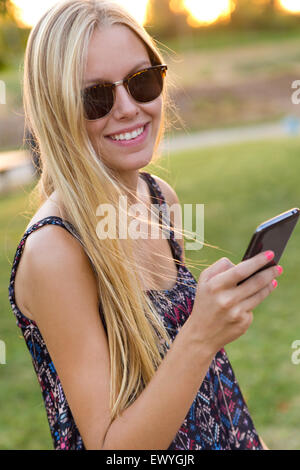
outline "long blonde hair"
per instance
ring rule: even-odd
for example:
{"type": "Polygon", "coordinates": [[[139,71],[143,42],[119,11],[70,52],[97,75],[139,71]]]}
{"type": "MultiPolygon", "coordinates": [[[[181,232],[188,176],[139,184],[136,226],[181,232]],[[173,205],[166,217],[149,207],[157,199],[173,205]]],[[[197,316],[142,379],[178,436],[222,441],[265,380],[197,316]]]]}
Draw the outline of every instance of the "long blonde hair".
{"type": "MultiPolygon", "coordinates": [[[[109,204],[117,209],[120,196],[124,195],[125,188],[96,153],[88,137],[85,125],[81,92],[89,42],[95,28],[117,24],[126,25],[137,34],[147,47],[151,61],[158,64],[163,63],[163,59],[154,41],[145,30],[129,13],[112,1],[102,0],[66,0],[58,3],[45,13],[30,34],[25,55],[24,70],[24,106],[26,125],[38,144],[41,167],[41,176],[36,189],[41,204],[56,190],[61,198],[66,214],[80,236],[80,241],[92,264],[98,283],[98,293],[106,326],[109,347],[111,374],[110,385],[110,398],[111,420],[115,418],[135,400],[152,378],[170,343],[170,338],[163,322],[142,287],[138,273],[133,262],[131,240],[108,239],[100,241],[96,233],[97,219],[96,215],[99,204],[109,204]]],[[[164,132],[164,119],[162,119],[156,143],[156,148],[164,132]]],[[[166,103],[167,88],[162,102],[166,103]]]]}

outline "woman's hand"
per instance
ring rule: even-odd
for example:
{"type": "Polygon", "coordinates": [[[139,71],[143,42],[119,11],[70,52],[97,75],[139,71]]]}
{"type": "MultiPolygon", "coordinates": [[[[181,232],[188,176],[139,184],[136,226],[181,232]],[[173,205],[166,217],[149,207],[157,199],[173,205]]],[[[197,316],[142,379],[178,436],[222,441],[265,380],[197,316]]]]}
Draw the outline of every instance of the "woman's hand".
{"type": "Polygon", "coordinates": [[[192,313],[190,319],[194,327],[196,337],[215,353],[227,344],[235,340],[247,331],[253,319],[252,310],[262,302],[275,288],[278,282],[273,279],[282,273],[282,268],[276,265],[263,270],[238,286],[239,282],[247,278],[268,263],[274,256],[273,252],[268,251],[235,265],[227,258],[222,258],[201,273],[199,279],[192,313]]]}

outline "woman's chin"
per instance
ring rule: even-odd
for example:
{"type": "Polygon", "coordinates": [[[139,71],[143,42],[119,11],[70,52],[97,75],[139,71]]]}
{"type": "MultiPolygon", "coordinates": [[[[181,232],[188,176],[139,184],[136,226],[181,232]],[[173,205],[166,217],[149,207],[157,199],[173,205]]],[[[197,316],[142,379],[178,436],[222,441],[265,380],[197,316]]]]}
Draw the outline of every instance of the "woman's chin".
{"type": "Polygon", "coordinates": [[[138,170],[145,167],[151,163],[153,154],[150,151],[147,155],[137,154],[128,154],[126,157],[120,158],[120,156],[114,160],[110,157],[109,159],[101,158],[108,167],[113,169],[116,171],[122,171],[122,172],[138,170]]]}

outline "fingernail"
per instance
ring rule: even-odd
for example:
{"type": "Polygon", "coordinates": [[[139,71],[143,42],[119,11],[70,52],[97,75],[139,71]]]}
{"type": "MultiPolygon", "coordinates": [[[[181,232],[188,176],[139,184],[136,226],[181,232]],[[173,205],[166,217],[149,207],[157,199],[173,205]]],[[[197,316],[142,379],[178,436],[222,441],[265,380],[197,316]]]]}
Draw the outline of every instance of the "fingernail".
{"type": "Polygon", "coordinates": [[[269,251],[265,252],[265,255],[268,260],[271,260],[274,256],[274,252],[272,251],[269,251]]]}
{"type": "Polygon", "coordinates": [[[282,267],[278,265],[277,268],[279,274],[282,274],[283,270],[283,268],[282,267]]]}
{"type": "Polygon", "coordinates": [[[273,287],[276,288],[278,284],[279,283],[275,280],[273,280],[272,283],[273,287]]]}

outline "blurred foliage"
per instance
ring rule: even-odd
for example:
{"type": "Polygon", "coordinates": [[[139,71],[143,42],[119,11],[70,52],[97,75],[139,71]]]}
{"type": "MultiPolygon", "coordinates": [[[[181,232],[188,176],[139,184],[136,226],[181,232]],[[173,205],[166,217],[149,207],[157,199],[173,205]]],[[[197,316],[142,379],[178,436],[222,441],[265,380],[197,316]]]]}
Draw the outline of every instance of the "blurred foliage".
{"type": "Polygon", "coordinates": [[[300,23],[300,15],[294,15],[282,9],[276,0],[237,0],[235,10],[232,12],[231,19],[229,26],[234,29],[242,29],[244,28],[257,30],[258,29],[278,29],[278,28],[287,30],[292,27],[295,28],[299,27],[300,23]]]}
{"type": "Polygon", "coordinates": [[[9,1],[10,0],[0,0],[0,15],[3,17],[11,17],[12,15],[11,5],[9,1]]]}
{"type": "Polygon", "coordinates": [[[192,27],[188,25],[187,20],[188,13],[182,8],[171,8],[172,4],[181,6],[182,0],[151,0],[149,5],[148,16],[146,27],[150,34],[157,38],[164,40],[172,39],[177,36],[204,36],[210,31],[255,30],[279,30],[288,31],[299,28],[300,24],[300,15],[292,14],[280,8],[277,0],[233,0],[235,7],[228,21],[219,21],[208,26],[192,27]]]}
{"type": "Polygon", "coordinates": [[[191,28],[187,23],[186,18],[186,14],[182,13],[175,13],[170,7],[170,0],[150,0],[148,8],[147,22],[146,27],[150,34],[158,38],[171,38],[175,36],[185,35],[188,34],[191,28]]]}
{"type": "MultiPolygon", "coordinates": [[[[178,8],[184,0],[149,0],[148,19],[146,28],[152,36],[161,41],[166,41],[178,38],[183,41],[190,36],[196,44],[198,38],[204,38],[212,32],[247,31],[285,31],[289,33],[293,30],[299,29],[300,23],[300,15],[289,14],[278,7],[278,0],[232,0],[235,4],[235,8],[231,15],[230,21],[219,21],[207,27],[191,27],[187,22],[187,12],[182,8],[178,8]]],[[[10,0],[0,0],[0,71],[13,67],[18,64],[23,55],[30,30],[29,28],[20,27],[16,19],[14,7],[10,0]]]]}
{"type": "Polygon", "coordinates": [[[15,19],[13,6],[9,0],[0,0],[0,71],[7,69],[16,65],[24,53],[27,40],[30,30],[26,28],[20,28],[15,19]]]}

